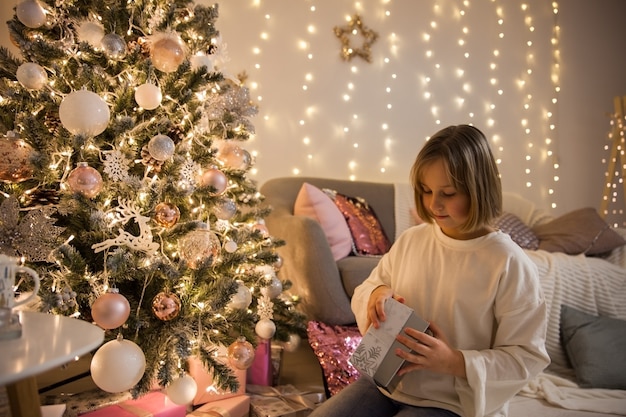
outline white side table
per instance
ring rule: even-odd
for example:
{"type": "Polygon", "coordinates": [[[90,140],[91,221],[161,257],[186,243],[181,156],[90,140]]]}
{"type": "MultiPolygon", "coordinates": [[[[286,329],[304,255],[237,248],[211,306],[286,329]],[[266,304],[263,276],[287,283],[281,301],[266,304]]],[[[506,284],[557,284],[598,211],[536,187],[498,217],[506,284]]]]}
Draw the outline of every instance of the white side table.
{"type": "Polygon", "coordinates": [[[12,340],[0,340],[0,385],[6,385],[12,417],[41,417],[41,412],[35,376],[40,373],[65,364],[91,351],[101,345],[104,339],[104,330],[83,320],[57,315],[26,311],[20,311],[23,334],[21,338],[12,340]]]}

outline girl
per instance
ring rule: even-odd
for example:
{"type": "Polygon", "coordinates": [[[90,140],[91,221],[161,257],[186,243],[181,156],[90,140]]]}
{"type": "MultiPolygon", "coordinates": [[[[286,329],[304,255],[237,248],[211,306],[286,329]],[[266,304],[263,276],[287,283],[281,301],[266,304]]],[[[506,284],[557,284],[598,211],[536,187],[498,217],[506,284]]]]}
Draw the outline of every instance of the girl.
{"type": "Polygon", "coordinates": [[[427,334],[408,327],[396,338],[413,352],[407,353],[400,349],[395,353],[407,361],[399,372],[403,379],[392,394],[377,387],[370,377],[362,377],[313,411],[312,417],[382,416],[507,416],[508,402],[529,381],[550,363],[545,347],[546,308],[535,265],[508,236],[490,225],[501,214],[502,196],[499,173],[486,138],[480,130],[468,125],[446,127],[432,136],[419,153],[411,170],[411,182],[414,189],[417,212],[425,223],[410,229],[401,235],[371,274],[354,292],[352,306],[360,331],[364,334],[369,325],[376,327],[385,320],[384,302],[392,297],[406,304],[431,323],[427,334]]]}

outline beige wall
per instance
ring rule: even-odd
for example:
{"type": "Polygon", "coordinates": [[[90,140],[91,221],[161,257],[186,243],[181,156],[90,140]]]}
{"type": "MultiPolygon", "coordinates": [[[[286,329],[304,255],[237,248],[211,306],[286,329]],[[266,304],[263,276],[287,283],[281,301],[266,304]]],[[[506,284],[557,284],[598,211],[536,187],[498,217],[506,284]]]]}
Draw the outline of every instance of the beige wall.
{"type": "MultiPolygon", "coordinates": [[[[289,1],[273,0],[228,0],[221,3],[218,23],[231,60],[224,69],[235,74],[246,70],[252,97],[260,105],[260,114],[253,119],[258,135],[245,146],[256,155],[255,177],[260,183],[275,176],[308,175],[378,181],[406,181],[413,158],[429,134],[448,124],[473,123],[487,134],[499,159],[505,189],[519,193],[558,214],[583,206],[599,207],[606,167],[604,150],[614,96],[626,94],[625,60],[615,29],[626,12],[626,2],[618,0],[561,0],[556,20],[559,24],[560,92],[555,96],[553,79],[554,49],[552,40],[555,18],[548,1],[530,0],[523,3],[502,0],[469,2],[469,7],[452,0],[364,0],[359,2],[348,0],[289,1]],[[371,64],[357,57],[346,63],[340,57],[340,43],[331,29],[345,24],[345,18],[359,12],[365,25],[378,34],[378,40],[372,45],[371,64]]],[[[2,21],[9,19],[14,1],[0,3],[2,21]]],[[[11,46],[4,25],[0,29],[0,44],[11,46]]],[[[362,38],[356,36],[352,45],[361,46],[362,38]]],[[[622,200],[613,208],[624,209],[622,200]]],[[[624,213],[617,220],[626,221],[624,213]]]]}

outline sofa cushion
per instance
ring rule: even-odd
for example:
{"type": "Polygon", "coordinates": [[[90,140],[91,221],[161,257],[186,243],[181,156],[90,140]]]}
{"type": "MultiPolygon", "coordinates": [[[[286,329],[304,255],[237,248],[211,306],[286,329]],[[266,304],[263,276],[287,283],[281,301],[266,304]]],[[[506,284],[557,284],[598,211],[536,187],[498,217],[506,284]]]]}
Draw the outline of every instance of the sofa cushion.
{"type": "Polygon", "coordinates": [[[584,388],[626,389],[626,321],[613,318],[592,315],[566,305],[561,305],[561,337],[568,357],[574,369],[579,385],[584,388]]]}
{"type": "Polygon", "coordinates": [[[601,255],[625,244],[625,240],[602,219],[594,208],[588,207],[570,212],[547,223],[536,226],[532,229],[540,240],[539,249],[551,252],[563,252],[569,254],[601,255]]]}
{"type": "Polygon", "coordinates": [[[329,244],[332,253],[335,260],[338,260],[347,256],[352,252],[352,240],[350,232],[342,214],[330,197],[323,192],[318,188],[308,183],[303,183],[297,196],[294,205],[294,215],[300,215],[310,217],[320,223],[329,244]]]}
{"type": "Polygon", "coordinates": [[[348,196],[331,189],[323,189],[334,202],[344,217],[352,237],[353,247],[353,253],[356,255],[383,255],[389,250],[391,244],[380,222],[373,209],[364,198],[356,196],[348,196]]]}
{"type": "Polygon", "coordinates": [[[381,256],[350,256],[337,261],[337,265],[345,291],[350,299],[354,293],[354,289],[364,281],[369,276],[371,272],[377,265],[380,260],[381,256]]]}

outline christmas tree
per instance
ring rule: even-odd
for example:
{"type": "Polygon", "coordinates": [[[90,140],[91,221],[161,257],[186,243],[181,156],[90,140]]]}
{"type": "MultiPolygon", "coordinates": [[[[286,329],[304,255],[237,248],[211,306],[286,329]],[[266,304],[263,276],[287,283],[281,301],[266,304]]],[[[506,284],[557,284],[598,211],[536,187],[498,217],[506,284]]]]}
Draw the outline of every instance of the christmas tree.
{"type": "Polygon", "coordinates": [[[239,383],[230,366],[243,369],[249,365],[259,338],[296,344],[305,333],[304,317],[296,311],[297,297],[288,293],[290,283],[276,278],[282,261],[274,249],[285,243],[270,235],[262,220],[268,214],[254,181],[247,176],[255,161],[243,145],[255,131],[249,119],[258,112],[241,77],[226,72],[227,53],[215,25],[219,7],[198,5],[188,0],[20,0],[8,25],[11,39],[23,56],[15,57],[5,48],[0,49],[0,169],[0,253],[18,258],[41,275],[40,310],[91,321],[106,329],[105,343],[95,354],[90,367],[95,383],[107,392],[131,391],[135,397],[147,392],[156,382],[167,388],[187,379],[188,357],[197,356],[213,374],[217,388],[234,391],[239,383]],[[229,364],[217,357],[221,347],[228,347],[229,364]]]}

